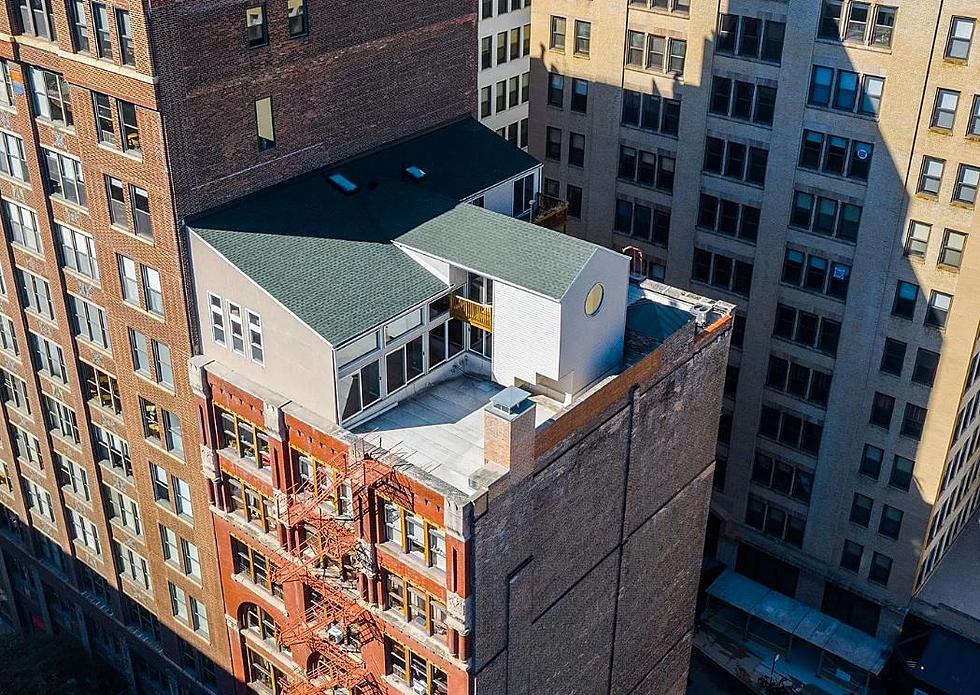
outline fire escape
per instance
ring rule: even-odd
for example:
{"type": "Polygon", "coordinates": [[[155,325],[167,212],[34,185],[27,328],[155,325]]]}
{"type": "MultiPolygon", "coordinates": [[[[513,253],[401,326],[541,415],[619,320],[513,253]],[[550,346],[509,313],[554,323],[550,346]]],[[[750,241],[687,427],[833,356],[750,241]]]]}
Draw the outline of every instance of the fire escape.
{"type": "Polygon", "coordinates": [[[282,695],[320,695],[337,692],[338,687],[347,693],[368,693],[381,691],[372,674],[355,656],[359,651],[359,645],[381,637],[381,632],[370,610],[358,602],[356,591],[330,568],[331,564],[342,565],[344,557],[358,554],[360,543],[355,525],[369,512],[368,492],[391,476],[391,469],[380,462],[358,455],[353,465],[348,465],[348,454],[343,450],[326,465],[318,466],[314,475],[286,496],[284,521],[290,529],[305,527],[305,537],[273,574],[273,581],[282,584],[300,580],[321,598],[300,616],[289,616],[289,622],[278,628],[277,641],[286,646],[306,645],[320,657],[303,680],[292,679],[282,695]],[[346,479],[351,481],[351,520],[340,520],[325,504],[336,495],[336,481],[346,479]],[[358,634],[357,644],[348,644],[352,630],[358,634]]]}

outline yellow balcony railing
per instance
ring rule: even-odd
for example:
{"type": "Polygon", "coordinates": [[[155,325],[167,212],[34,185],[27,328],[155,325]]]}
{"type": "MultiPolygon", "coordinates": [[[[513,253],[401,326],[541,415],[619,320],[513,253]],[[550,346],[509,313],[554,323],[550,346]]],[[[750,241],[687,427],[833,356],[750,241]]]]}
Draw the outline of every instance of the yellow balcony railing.
{"type": "Polygon", "coordinates": [[[492,333],[492,310],[491,306],[477,302],[455,295],[451,295],[450,300],[450,315],[454,318],[458,318],[473,326],[492,333]]]}

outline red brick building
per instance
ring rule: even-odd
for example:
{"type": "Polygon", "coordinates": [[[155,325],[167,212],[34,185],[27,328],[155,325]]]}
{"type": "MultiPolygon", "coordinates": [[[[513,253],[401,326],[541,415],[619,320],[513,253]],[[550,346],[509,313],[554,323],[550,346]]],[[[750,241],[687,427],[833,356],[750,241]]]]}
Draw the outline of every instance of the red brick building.
{"type": "Polygon", "coordinates": [[[10,627],[63,632],[108,659],[138,693],[230,692],[234,687],[219,579],[222,575],[199,453],[199,426],[185,366],[194,349],[196,327],[189,320],[181,219],[191,213],[470,112],[475,98],[475,9],[462,2],[354,5],[305,0],[227,5],[195,1],[9,2],[0,16],[0,194],[6,244],[0,258],[0,361],[4,405],[0,410],[0,583],[5,588],[0,613],[10,627]]]}
{"type": "Polygon", "coordinates": [[[191,379],[204,429],[204,451],[234,675],[258,693],[470,693],[683,693],[712,467],[711,457],[732,307],[631,278],[627,257],[523,221],[535,193],[541,165],[472,120],[461,121],[243,198],[188,221],[190,276],[201,335],[201,354],[191,359],[191,379]]]}

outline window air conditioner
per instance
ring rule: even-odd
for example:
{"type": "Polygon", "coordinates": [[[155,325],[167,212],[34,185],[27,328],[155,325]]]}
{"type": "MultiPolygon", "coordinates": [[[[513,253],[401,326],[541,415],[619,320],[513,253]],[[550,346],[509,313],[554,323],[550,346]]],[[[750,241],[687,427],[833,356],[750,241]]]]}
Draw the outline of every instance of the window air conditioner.
{"type": "Polygon", "coordinates": [[[345,634],[342,628],[336,624],[332,624],[327,631],[327,639],[336,644],[343,644],[345,638],[345,634]]]}

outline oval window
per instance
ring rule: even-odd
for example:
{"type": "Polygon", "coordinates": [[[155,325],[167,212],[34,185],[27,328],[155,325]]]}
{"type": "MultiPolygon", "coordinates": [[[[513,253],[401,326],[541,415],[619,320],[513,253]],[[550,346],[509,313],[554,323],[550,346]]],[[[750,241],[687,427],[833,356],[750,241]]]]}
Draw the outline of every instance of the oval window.
{"type": "Polygon", "coordinates": [[[599,310],[602,304],[604,295],[604,289],[602,283],[596,283],[588,292],[585,302],[585,313],[590,316],[594,316],[599,310]]]}

